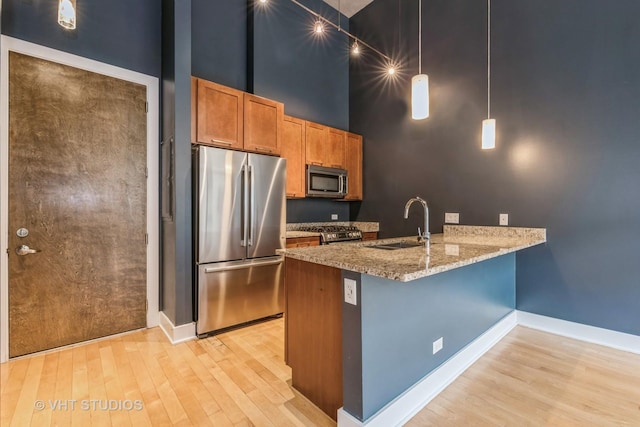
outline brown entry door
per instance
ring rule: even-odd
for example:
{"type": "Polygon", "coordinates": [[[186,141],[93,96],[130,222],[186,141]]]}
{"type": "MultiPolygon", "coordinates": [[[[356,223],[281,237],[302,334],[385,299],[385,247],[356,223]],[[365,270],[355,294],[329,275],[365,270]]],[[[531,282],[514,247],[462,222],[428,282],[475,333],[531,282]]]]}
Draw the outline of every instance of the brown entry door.
{"type": "Polygon", "coordinates": [[[16,53],[10,51],[9,60],[9,318],[9,356],[13,357],[135,329],[146,327],[146,87],[137,84],[16,53]]]}

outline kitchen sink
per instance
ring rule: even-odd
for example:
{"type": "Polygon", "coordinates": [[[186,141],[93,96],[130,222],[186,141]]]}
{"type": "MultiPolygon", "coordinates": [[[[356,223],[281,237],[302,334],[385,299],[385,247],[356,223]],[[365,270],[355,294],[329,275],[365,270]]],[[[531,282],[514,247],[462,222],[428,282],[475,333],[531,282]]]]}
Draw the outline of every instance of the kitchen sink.
{"type": "Polygon", "coordinates": [[[425,247],[424,243],[413,242],[407,241],[403,241],[399,242],[386,244],[382,244],[373,246],[370,247],[374,248],[386,250],[394,250],[407,248],[420,247],[425,247]]]}

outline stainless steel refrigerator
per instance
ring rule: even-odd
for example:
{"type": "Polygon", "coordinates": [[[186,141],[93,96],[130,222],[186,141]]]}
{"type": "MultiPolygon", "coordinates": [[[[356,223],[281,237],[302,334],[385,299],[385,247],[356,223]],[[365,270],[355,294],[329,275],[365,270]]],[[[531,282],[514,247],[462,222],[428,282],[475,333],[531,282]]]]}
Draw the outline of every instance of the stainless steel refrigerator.
{"type": "Polygon", "coordinates": [[[196,149],[194,167],[197,177],[196,225],[196,249],[198,294],[197,309],[197,334],[202,335],[232,326],[282,313],[284,309],[284,278],[283,257],[276,254],[276,250],[285,246],[286,201],[285,194],[285,180],[286,160],[276,157],[201,146],[196,149]]]}

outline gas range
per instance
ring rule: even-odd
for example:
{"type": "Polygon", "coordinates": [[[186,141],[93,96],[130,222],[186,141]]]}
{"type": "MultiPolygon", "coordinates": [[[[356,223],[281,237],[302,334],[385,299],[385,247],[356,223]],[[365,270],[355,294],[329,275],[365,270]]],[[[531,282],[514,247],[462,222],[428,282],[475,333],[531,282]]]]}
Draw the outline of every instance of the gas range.
{"type": "Polygon", "coordinates": [[[362,240],[362,233],[356,226],[313,226],[309,227],[300,228],[300,231],[315,232],[320,233],[321,240],[321,244],[326,244],[349,241],[358,241],[362,240]]]}

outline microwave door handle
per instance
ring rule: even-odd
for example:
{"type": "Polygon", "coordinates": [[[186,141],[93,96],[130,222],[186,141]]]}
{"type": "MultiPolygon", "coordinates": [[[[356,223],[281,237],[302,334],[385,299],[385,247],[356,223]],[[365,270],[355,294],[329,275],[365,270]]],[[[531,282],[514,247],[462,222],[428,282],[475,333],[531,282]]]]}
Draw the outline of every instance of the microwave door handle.
{"type": "Polygon", "coordinates": [[[343,186],[343,190],[342,194],[346,195],[348,192],[348,177],[347,175],[343,175],[344,184],[343,186]]]}

